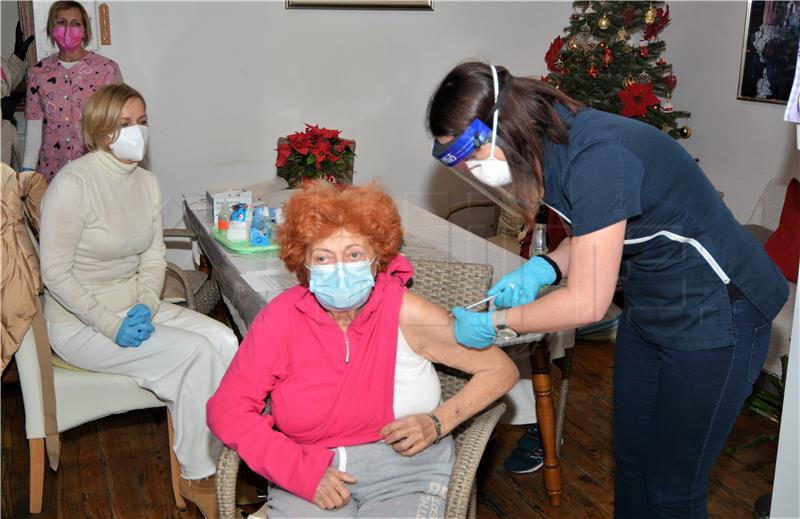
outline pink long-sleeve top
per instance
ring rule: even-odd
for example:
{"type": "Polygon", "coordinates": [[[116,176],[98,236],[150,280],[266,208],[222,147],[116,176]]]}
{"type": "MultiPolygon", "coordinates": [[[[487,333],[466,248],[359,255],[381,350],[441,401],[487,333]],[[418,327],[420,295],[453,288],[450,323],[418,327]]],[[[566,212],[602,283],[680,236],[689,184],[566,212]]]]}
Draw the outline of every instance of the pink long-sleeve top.
{"type": "Polygon", "coordinates": [[[298,285],[277,296],[258,314],[214,395],[207,403],[208,426],[223,443],[237,451],[250,468],[286,490],[312,502],[317,487],[334,454],[330,448],[368,443],[382,439],[379,429],[394,419],[393,399],[399,316],[406,282],[414,272],[406,257],[398,254],[378,276],[369,300],[344,332],[318,303],[308,288],[298,285]],[[265,399],[271,394],[271,413],[262,416],[265,399]]]}

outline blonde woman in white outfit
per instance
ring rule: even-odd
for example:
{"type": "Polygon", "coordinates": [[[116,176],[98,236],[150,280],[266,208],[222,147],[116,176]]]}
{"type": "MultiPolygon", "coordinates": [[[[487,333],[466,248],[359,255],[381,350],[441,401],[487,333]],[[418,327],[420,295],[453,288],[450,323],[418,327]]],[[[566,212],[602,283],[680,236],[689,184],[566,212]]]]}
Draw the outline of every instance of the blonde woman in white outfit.
{"type": "Polygon", "coordinates": [[[182,471],[181,495],[196,503],[207,519],[217,518],[213,476],[220,444],[206,427],[205,407],[239,346],[235,336],[226,326],[201,314],[159,300],[165,273],[165,249],[162,233],[160,188],[153,174],[139,166],[147,140],[147,119],[144,100],[136,90],[124,84],[103,86],[89,100],[83,112],[83,139],[90,153],[66,165],[50,185],[43,201],[40,239],[42,277],[47,288],[45,310],[51,342],[57,354],[75,366],[94,371],[127,375],[165,401],[172,414],[176,433],[173,446],[182,471]]]}

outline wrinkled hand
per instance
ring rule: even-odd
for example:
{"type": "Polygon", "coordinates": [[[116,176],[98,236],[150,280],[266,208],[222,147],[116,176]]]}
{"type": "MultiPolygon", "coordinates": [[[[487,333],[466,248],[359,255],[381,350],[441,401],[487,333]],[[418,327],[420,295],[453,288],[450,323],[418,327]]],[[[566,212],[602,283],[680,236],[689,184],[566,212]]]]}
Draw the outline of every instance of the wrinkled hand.
{"type": "Polygon", "coordinates": [[[29,36],[27,39],[23,39],[23,34],[20,22],[17,22],[16,28],[15,39],[14,54],[21,60],[25,60],[28,48],[34,39],[33,35],[29,36]]]}
{"type": "Polygon", "coordinates": [[[116,335],[115,341],[119,346],[126,347],[138,347],[151,336],[155,329],[151,322],[151,313],[148,307],[142,304],[135,304],[127,313],[116,335]]]}
{"type": "Polygon", "coordinates": [[[412,456],[420,452],[432,444],[436,437],[436,430],[432,418],[425,414],[414,414],[391,422],[383,427],[379,432],[383,436],[386,443],[392,446],[394,450],[404,456],[412,456]]]}
{"type": "Polygon", "coordinates": [[[322,509],[329,510],[339,508],[347,504],[350,500],[351,494],[345,483],[355,484],[358,479],[348,473],[328,467],[318,485],[313,499],[314,503],[322,509]]]}
{"type": "Polygon", "coordinates": [[[526,304],[535,300],[542,287],[552,284],[556,279],[556,272],[550,264],[539,256],[536,256],[515,270],[506,275],[486,293],[490,296],[495,295],[494,305],[499,308],[509,308],[526,304]]]}
{"type": "Polygon", "coordinates": [[[451,311],[454,318],[454,329],[455,337],[458,343],[466,347],[482,349],[492,345],[496,337],[496,333],[492,317],[495,311],[494,309],[487,312],[472,312],[460,307],[454,307],[451,311]]]}

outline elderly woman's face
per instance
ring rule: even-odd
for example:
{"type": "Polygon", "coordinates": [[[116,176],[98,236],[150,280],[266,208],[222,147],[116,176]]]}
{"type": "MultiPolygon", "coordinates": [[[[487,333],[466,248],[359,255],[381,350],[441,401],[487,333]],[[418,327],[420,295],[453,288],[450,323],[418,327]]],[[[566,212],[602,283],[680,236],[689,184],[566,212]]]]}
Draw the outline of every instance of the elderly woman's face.
{"type": "MultiPolygon", "coordinates": [[[[306,264],[310,266],[367,261],[372,260],[375,256],[374,250],[366,236],[352,232],[346,229],[340,229],[333,234],[316,241],[309,246],[306,252],[306,264]]],[[[375,267],[373,263],[373,276],[375,267]]]]}

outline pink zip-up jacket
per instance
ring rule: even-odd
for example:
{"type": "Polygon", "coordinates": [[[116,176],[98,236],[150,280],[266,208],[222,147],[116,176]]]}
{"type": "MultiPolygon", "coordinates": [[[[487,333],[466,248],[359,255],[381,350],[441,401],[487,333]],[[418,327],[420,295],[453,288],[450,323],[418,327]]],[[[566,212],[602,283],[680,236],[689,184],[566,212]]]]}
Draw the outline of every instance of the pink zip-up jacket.
{"type": "Polygon", "coordinates": [[[272,300],[256,317],[219,386],[207,405],[207,425],[223,443],[236,451],[251,469],[288,491],[312,502],[319,483],[334,454],[330,448],[368,443],[383,439],[378,430],[394,419],[393,399],[399,315],[407,281],[414,272],[405,256],[398,254],[376,278],[375,286],[368,301],[344,332],[319,304],[308,288],[297,285],[272,300]],[[265,398],[271,394],[271,414],[262,416],[265,398]]]}

